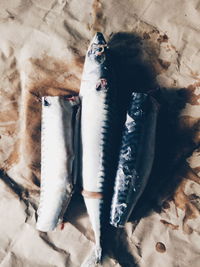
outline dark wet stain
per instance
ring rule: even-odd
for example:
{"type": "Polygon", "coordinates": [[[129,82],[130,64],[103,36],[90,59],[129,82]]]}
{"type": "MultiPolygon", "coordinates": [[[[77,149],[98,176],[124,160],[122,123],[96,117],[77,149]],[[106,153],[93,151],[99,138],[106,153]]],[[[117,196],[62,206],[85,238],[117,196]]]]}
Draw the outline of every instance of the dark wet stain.
{"type": "Polygon", "coordinates": [[[160,104],[160,112],[158,122],[156,140],[155,158],[153,168],[148,183],[131,216],[129,221],[134,221],[146,216],[153,211],[161,212],[161,207],[164,200],[171,199],[174,201],[176,207],[180,208],[185,211],[185,217],[183,221],[183,230],[186,234],[192,232],[186,221],[197,217],[199,213],[198,209],[194,205],[184,192],[185,184],[189,179],[198,183],[199,183],[200,179],[192,169],[187,165],[186,160],[200,144],[198,136],[199,128],[196,126],[199,125],[199,121],[192,117],[188,117],[186,122],[184,115],[182,118],[180,115],[188,100],[186,95],[182,94],[180,90],[161,89],[160,91],[156,91],[154,95],[160,104]]]}
{"type": "MultiPolygon", "coordinates": [[[[194,147],[196,145],[197,147],[200,143],[200,124],[200,120],[199,118],[195,118],[188,116],[181,116],[179,122],[179,129],[182,134],[181,137],[180,141],[183,145],[183,141],[190,140],[191,145],[194,147]]],[[[181,149],[187,149],[187,146],[184,147],[181,149]]]]}
{"type": "Polygon", "coordinates": [[[193,168],[193,170],[196,174],[200,173],[200,166],[193,168]]]}
{"type": "Polygon", "coordinates": [[[160,222],[164,224],[166,226],[172,229],[173,230],[178,230],[179,229],[179,225],[175,225],[165,220],[162,220],[161,218],[160,222]]]}
{"type": "Polygon", "coordinates": [[[42,95],[66,95],[68,92],[73,93],[78,93],[80,86],[80,81],[83,65],[83,58],[72,45],[70,48],[73,55],[70,61],[65,63],[63,60],[59,60],[55,58],[45,55],[42,58],[30,59],[31,64],[33,71],[30,77],[30,85],[29,92],[33,92],[42,95]]]}
{"type": "Polygon", "coordinates": [[[106,19],[103,14],[103,5],[101,1],[99,0],[94,0],[93,3],[92,7],[93,9],[92,15],[93,17],[93,21],[91,26],[90,24],[90,28],[94,30],[92,31],[102,31],[103,27],[104,24],[105,26],[106,19]]]}
{"type": "Polygon", "coordinates": [[[199,185],[200,183],[200,178],[194,174],[192,170],[188,167],[185,167],[185,169],[183,173],[182,174],[183,178],[181,182],[179,184],[173,196],[173,199],[176,206],[184,211],[185,211],[185,215],[183,219],[183,231],[188,234],[191,234],[193,231],[191,227],[189,227],[187,223],[188,221],[189,220],[197,218],[200,214],[200,210],[196,207],[189,197],[189,196],[186,195],[185,191],[185,187],[187,183],[188,180],[191,180],[197,182],[199,185]]]}
{"type": "Polygon", "coordinates": [[[1,117],[0,121],[2,122],[13,121],[17,121],[19,113],[14,110],[10,109],[9,111],[5,111],[1,112],[0,110],[0,119],[1,117]]]}
{"type": "Polygon", "coordinates": [[[24,188],[17,183],[11,178],[2,170],[0,170],[0,178],[8,187],[11,191],[11,192],[15,193],[15,195],[21,199],[22,199],[22,198],[24,194],[27,195],[28,193],[24,188]]]}
{"type": "Polygon", "coordinates": [[[160,35],[157,40],[159,43],[166,42],[168,42],[169,39],[167,35],[165,33],[164,35],[160,35]]]}
{"type": "MultiPolygon", "coordinates": [[[[10,124],[6,125],[4,129],[5,129],[4,134],[1,136],[6,135],[15,138],[18,132],[19,128],[18,124],[19,116],[19,111],[20,107],[19,102],[21,92],[20,77],[19,70],[18,72],[16,64],[16,60],[14,57],[9,64],[9,69],[8,74],[6,77],[8,83],[10,88],[12,88],[13,89],[8,91],[2,90],[1,89],[1,93],[2,99],[8,99],[9,101],[8,109],[5,111],[0,112],[0,121],[3,122],[15,121],[15,123],[10,124]]],[[[12,150],[10,151],[9,155],[2,165],[5,171],[9,168],[14,164],[18,162],[19,158],[18,147],[19,149],[19,142],[20,144],[19,137],[12,146],[12,150]]],[[[7,146],[10,147],[10,144],[7,146]]],[[[6,68],[5,71],[7,71],[6,68]]]]}
{"type": "Polygon", "coordinates": [[[188,197],[188,198],[193,205],[199,210],[200,210],[200,196],[195,194],[190,194],[188,197]]]}
{"type": "Polygon", "coordinates": [[[155,33],[159,34],[160,32],[158,29],[154,28],[151,32],[151,33],[155,33]]]}
{"type": "Polygon", "coordinates": [[[163,69],[167,70],[171,64],[171,62],[165,60],[159,59],[158,58],[158,62],[159,62],[163,69]]]}
{"type": "Polygon", "coordinates": [[[148,32],[144,32],[142,38],[146,40],[151,38],[150,34],[148,32]]]}
{"type": "Polygon", "coordinates": [[[169,202],[165,201],[164,201],[162,205],[163,209],[169,209],[170,207],[170,206],[169,202]]]}
{"type": "Polygon", "coordinates": [[[40,187],[40,180],[38,179],[38,175],[37,177],[34,173],[32,173],[31,180],[33,183],[34,184],[39,187],[40,187]]]}
{"type": "Polygon", "coordinates": [[[157,242],[155,247],[157,252],[163,253],[166,252],[166,248],[164,244],[161,242],[157,242]]]}
{"type": "MultiPolygon", "coordinates": [[[[24,134],[24,141],[26,141],[26,152],[28,156],[27,157],[27,162],[29,162],[29,168],[31,169],[32,173],[35,172],[35,168],[32,166],[38,166],[39,168],[41,159],[40,157],[41,151],[40,145],[41,147],[41,116],[40,118],[41,110],[41,103],[37,101],[37,99],[30,94],[29,93],[27,100],[26,105],[27,103],[28,108],[26,112],[27,119],[26,128],[24,134]]],[[[37,184],[36,180],[40,180],[40,171],[38,168],[38,173],[32,177],[29,178],[37,184]]]]}
{"type": "Polygon", "coordinates": [[[20,140],[18,139],[13,146],[13,150],[9,157],[8,157],[4,163],[4,170],[7,171],[8,169],[19,161],[19,152],[20,140]]]}
{"type": "Polygon", "coordinates": [[[29,208],[30,201],[29,200],[29,191],[22,186],[17,183],[10,177],[1,169],[0,172],[0,179],[7,185],[8,191],[9,189],[12,194],[13,192],[15,197],[16,196],[18,198],[24,203],[25,207],[26,218],[25,223],[26,221],[30,215],[29,208]]]}
{"type": "Polygon", "coordinates": [[[200,98],[200,94],[198,95],[195,94],[195,92],[196,88],[200,87],[200,82],[196,82],[196,83],[190,85],[186,88],[184,88],[179,92],[181,96],[182,95],[186,100],[187,98],[187,103],[190,103],[192,105],[199,105],[200,98]]]}
{"type": "Polygon", "coordinates": [[[41,97],[46,95],[55,96],[77,95],[79,90],[80,84],[80,80],[83,64],[83,60],[80,55],[71,48],[72,54],[73,52],[72,60],[66,63],[61,60],[56,59],[45,55],[41,58],[31,59],[30,60],[32,71],[29,76],[29,81],[27,84],[27,91],[25,96],[23,100],[25,104],[26,108],[26,123],[25,130],[23,134],[23,145],[26,141],[25,151],[27,158],[27,163],[32,173],[31,177],[28,178],[35,184],[39,186],[40,175],[41,135],[41,97]]]}

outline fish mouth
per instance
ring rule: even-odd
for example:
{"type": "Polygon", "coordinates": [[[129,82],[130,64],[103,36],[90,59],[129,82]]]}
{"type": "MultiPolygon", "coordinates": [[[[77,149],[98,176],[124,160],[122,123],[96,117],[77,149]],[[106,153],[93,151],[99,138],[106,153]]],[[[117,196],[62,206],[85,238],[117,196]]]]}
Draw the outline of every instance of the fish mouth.
{"type": "Polygon", "coordinates": [[[101,32],[97,32],[93,38],[91,42],[91,44],[102,45],[106,45],[106,42],[104,37],[102,33],[101,32]]]}
{"type": "Polygon", "coordinates": [[[98,32],[97,32],[93,38],[90,44],[88,52],[88,56],[90,59],[95,61],[96,63],[101,64],[105,61],[105,51],[107,48],[107,44],[104,37],[102,33],[98,32]]]}

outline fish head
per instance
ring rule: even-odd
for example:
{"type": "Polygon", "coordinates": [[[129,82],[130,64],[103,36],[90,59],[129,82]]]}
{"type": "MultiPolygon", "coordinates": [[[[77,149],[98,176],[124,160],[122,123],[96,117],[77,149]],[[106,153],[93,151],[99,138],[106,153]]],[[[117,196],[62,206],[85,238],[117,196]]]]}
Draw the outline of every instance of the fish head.
{"type": "Polygon", "coordinates": [[[82,80],[81,84],[80,93],[81,96],[89,94],[99,96],[100,94],[103,98],[105,94],[106,94],[108,86],[108,82],[109,70],[107,56],[107,48],[108,50],[107,44],[102,33],[97,32],[90,43],[86,56],[85,61],[84,68],[82,76],[82,80]]]}
{"type": "Polygon", "coordinates": [[[106,51],[108,47],[107,48],[107,44],[102,33],[98,32],[97,32],[93,38],[89,46],[88,52],[87,53],[87,57],[90,61],[99,65],[105,62],[106,58],[106,51]]]}

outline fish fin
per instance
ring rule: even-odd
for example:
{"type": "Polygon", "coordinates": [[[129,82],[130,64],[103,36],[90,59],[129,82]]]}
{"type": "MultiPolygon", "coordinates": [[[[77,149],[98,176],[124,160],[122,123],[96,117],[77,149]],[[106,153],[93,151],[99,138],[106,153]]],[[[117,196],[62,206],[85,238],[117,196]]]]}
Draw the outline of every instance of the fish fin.
{"type": "Polygon", "coordinates": [[[100,263],[102,259],[102,248],[100,246],[96,246],[95,248],[96,262],[96,263],[100,263]]]}

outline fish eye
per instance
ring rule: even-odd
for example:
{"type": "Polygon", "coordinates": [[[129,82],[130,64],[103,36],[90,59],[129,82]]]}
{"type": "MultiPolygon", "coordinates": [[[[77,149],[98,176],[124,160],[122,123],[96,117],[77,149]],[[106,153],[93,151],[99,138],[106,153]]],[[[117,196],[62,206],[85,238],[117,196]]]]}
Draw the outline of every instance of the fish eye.
{"type": "Polygon", "coordinates": [[[50,102],[48,101],[47,100],[45,96],[44,101],[44,106],[50,106],[50,102]]]}
{"type": "Polygon", "coordinates": [[[99,85],[97,88],[96,86],[96,91],[100,91],[101,89],[101,87],[99,85]]]}
{"type": "Polygon", "coordinates": [[[100,47],[96,50],[100,53],[102,53],[104,50],[104,48],[102,47],[100,47]]]}

